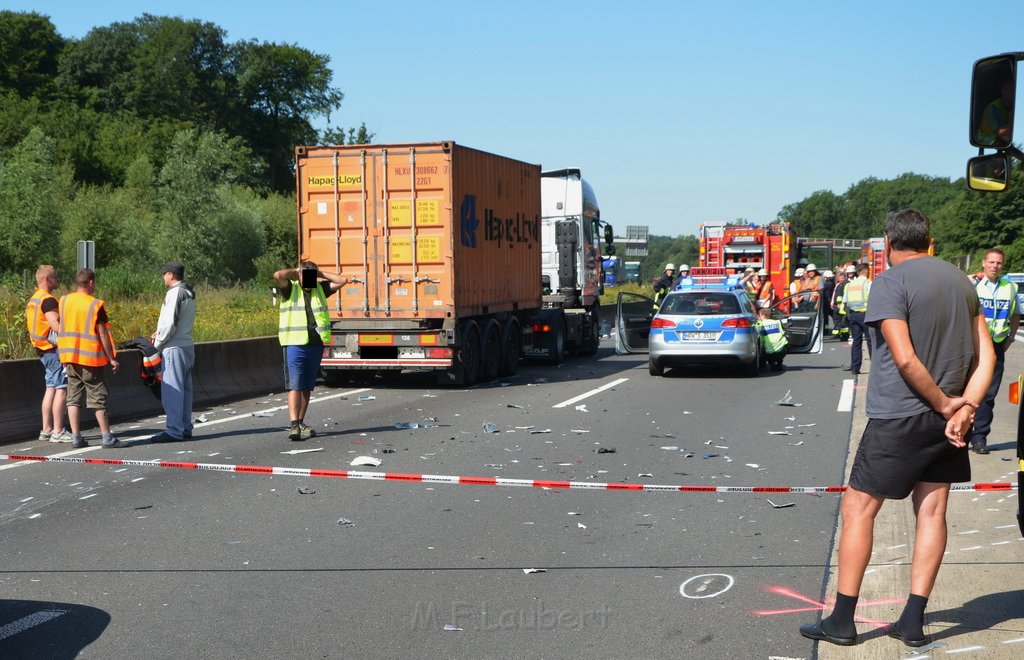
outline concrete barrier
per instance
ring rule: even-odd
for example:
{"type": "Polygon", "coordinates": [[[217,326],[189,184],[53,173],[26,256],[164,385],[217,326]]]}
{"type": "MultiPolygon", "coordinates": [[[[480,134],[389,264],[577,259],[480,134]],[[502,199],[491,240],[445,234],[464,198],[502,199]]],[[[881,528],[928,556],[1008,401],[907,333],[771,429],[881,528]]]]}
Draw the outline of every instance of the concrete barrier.
{"type": "MultiPolygon", "coordinates": [[[[196,344],[196,360],[194,370],[194,408],[199,408],[236,398],[283,391],[283,373],[281,349],[276,336],[261,338],[196,344]]],[[[40,430],[40,407],[44,384],[42,366],[38,359],[0,361],[0,445],[34,439],[40,430]]],[[[162,413],[161,403],[140,380],[141,355],[138,350],[119,350],[120,369],[117,375],[107,371],[108,396],[108,413],[112,422],[162,413]]],[[[82,422],[85,429],[95,428],[95,417],[88,411],[83,411],[82,422]]]]}

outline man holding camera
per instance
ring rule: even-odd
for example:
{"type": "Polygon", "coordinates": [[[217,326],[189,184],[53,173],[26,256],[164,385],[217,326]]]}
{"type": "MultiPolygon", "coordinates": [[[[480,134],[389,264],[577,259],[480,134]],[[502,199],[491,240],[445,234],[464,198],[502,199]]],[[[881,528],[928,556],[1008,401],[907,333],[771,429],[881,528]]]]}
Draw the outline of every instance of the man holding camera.
{"type": "Polygon", "coordinates": [[[319,373],[324,347],[330,340],[331,324],[326,299],[350,281],[343,275],[322,272],[314,262],[306,260],[301,262],[299,268],[277,270],[273,276],[279,292],[279,340],[283,348],[285,383],[288,394],[288,406],[290,418],[289,439],[293,441],[303,441],[315,436],[315,431],[304,423],[305,414],[319,373]]]}

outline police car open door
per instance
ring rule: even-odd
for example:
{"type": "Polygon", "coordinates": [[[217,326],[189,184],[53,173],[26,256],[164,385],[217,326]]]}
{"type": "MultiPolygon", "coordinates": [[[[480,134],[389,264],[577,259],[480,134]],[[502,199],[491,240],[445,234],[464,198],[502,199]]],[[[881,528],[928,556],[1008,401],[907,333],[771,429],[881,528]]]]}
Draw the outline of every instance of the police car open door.
{"type": "Polygon", "coordinates": [[[788,353],[821,353],[823,348],[824,311],[821,302],[821,292],[816,293],[812,292],[805,292],[786,297],[771,306],[771,317],[782,322],[788,341],[788,353]]]}
{"type": "Polygon", "coordinates": [[[616,316],[616,328],[615,349],[617,354],[646,353],[649,347],[649,336],[651,323],[655,312],[653,299],[642,295],[628,292],[619,292],[617,299],[616,316]]]}

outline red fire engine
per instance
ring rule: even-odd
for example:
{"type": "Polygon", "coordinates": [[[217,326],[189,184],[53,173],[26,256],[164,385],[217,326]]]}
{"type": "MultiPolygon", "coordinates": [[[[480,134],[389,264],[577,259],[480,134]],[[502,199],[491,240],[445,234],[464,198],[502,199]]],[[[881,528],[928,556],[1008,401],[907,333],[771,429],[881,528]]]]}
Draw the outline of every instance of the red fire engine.
{"type": "MultiPolygon", "coordinates": [[[[866,263],[870,266],[869,278],[873,279],[886,270],[888,266],[885,256],[885,239],[882,237],[871,238],[863,242],[861,252],[860,263],[866,263]]],[[[935,248],[934,239],[932,239],[929,246],[928,255],[935,255],[935,248]]]]}
{"type": "Polygon", "coordinates": [[[777,300],[787,295],[798,242],[788,222],[763,225],[701,225],[700,230],[699,258],[701,267],[715,267],[728,269],[739,274],[749,267],[759,270],[763,268],[768,271],[777,300]]]}

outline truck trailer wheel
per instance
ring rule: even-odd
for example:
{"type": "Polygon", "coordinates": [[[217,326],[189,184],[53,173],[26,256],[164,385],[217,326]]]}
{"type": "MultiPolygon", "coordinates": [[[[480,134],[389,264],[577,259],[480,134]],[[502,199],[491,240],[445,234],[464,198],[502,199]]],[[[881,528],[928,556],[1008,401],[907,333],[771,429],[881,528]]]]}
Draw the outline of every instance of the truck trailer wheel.
{"type": "Polygon", "coordinates": [[[579,353],[584,356],[593,356],[598,352],[600,341],[600,324],[599,309],[595,308],[590,318],[590,323],[586,328],[580,346],[579,353]]]}
{"type": "Polygon", "coordinates": [[[475,322],[469,321],[463,325],[461,336],[461,348],[458,362],[454,368],[455,374],[455,384],[466,386],[476,385],[480,371],[481,347],[479,329],[475,322]]]}
{"type": "Polygon", "coordinates": [[[519,322],[513,317],[509,317],[503,322],[500,334],[500,355],[498,375],[504,377],[515,375],[518,371],[519,361],[522,354],[522,338],[519,322]]]}
{"type": "Polygon", "coordinates": [[[488,319],[484,324],[481,333],[480,382],[492,382],[498,376],[501,358],[501,338],[499,325],[495,319],[488,319]]]}
{"type": "Polygon", "coordinates": [[[564,319],[557,319],[553,325],[552,349],[551,354],[551,363],[556,364],[560,364],[565,361],[567,340],[566,337],[566,328],[564,319]]]}

